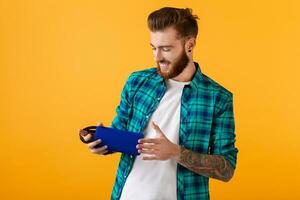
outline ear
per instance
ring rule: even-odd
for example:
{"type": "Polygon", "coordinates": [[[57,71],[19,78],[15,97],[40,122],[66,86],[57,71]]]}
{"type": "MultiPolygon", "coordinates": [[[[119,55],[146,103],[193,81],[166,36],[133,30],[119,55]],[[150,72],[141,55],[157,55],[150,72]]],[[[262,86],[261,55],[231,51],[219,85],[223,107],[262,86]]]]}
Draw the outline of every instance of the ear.
{"type": "Polygon", "coordinates": [[[192,52],[192,51],[196,45],[196,39],[193,37],[191,37],[186,41],[185,46],[186,52],[188,53],[192,52]]]}

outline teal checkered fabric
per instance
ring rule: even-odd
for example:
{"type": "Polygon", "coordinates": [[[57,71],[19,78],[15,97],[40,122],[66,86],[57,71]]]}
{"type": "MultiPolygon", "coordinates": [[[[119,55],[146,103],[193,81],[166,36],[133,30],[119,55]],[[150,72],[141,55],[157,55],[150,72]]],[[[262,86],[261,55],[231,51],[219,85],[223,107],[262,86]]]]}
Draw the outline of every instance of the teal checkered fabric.
{"type": "MultiPolygon", "coordinates": [[[[221,155],[225,157],[235,169],[238,150],[235,146],[235,129],[233,107],[233,94],[229,91],[201,72],[199,65],[195,61],[196,71],[190,84],[185,86],[182,93],[181,104],[179,138],[179,144],[186,148],[200,153],[221,155]]],[[[166,86],[164,80],[157,72],[156,67],[132,73],[128,78],[121,94],[121,100],[119,105],[116,110],[117,114],[112,122],[111,127],[124,130],[143,133],[149,120],[151,115],[156,109],[166,90],[166,86]]],[[[204,176],[199,175],[178,164],[177,169],[177,199],[200,200],[209,200],[209,178],[204,176]]],[[[120,160],[115,182],[112,192],[111,199],[116,200],[120,198],[124,184],[132,168],[135,157],[124,154],[122,154],[120,160]]]]}

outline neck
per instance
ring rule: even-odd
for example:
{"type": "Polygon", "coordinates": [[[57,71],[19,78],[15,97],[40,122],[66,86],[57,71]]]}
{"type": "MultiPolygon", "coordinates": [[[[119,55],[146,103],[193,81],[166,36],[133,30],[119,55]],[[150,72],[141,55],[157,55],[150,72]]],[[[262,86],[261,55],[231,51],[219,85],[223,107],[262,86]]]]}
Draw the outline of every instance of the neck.
{"type": "Polygon", "coordinates": [[[183,71],[177,76],[171,79],[173,80],[181,82],[186,82],[191,81],[196,70],[196,68],[193,60],[190,60],[189,62],[183,71]]]}

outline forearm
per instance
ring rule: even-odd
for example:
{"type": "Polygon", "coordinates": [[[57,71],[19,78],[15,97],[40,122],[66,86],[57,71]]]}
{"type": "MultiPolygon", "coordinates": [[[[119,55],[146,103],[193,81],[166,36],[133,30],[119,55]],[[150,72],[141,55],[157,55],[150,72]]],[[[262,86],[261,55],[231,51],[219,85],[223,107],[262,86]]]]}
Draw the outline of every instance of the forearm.
{"type": "Polygon", "coordinates": [[[218,179],[225,182],[229,181],[232,177],[234,172],[234,170],[230,163],[223,157],[225,156],[218,155],[214,155],[202,154],[186,149],[182,146],[178,146],[179,155],[176,156],[175,159],[180,164],[190,170],[200,175],[201,175],[212,178],[218,179]]]}

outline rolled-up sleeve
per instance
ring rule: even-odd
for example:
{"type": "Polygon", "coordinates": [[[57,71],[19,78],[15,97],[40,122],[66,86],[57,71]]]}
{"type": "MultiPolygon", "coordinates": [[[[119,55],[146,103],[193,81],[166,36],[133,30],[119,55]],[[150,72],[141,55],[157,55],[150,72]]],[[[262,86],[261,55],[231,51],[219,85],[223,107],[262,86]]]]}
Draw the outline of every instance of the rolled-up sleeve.
{"type": "Polygon", "coordinates": [[[233,107],[233,95],[231,94],[225,98],[221,98],[220,105],[215,114],[212,125],[212,133],[210,143],[210,154],[215,154],[224,156],[230,163],[235,170],[238,150],[235,146],[235,127],[233,107]]]}

